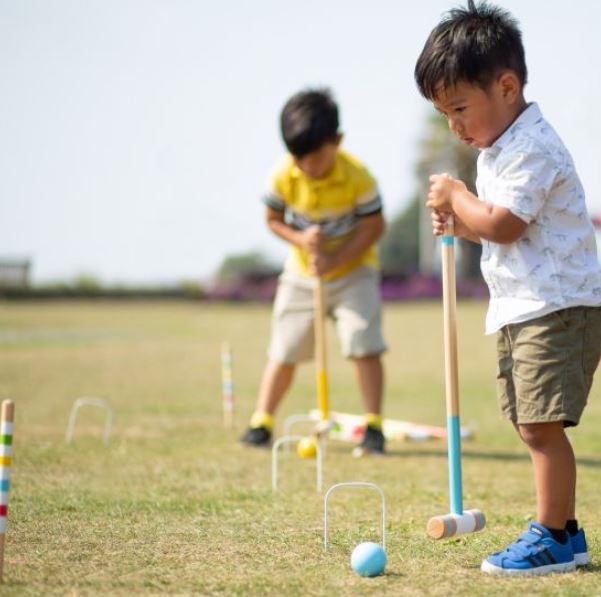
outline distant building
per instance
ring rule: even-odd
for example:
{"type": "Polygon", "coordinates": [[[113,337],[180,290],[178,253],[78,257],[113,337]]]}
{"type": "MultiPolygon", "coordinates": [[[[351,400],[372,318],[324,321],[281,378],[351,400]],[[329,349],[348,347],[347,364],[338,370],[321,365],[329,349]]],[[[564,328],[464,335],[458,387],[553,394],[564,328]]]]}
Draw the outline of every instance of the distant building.
{"type": "Polygon", "coordinates": [[[0,258],[0,288],[25,288],[29,286],[30,282],[30,275],[31,263],[29,260],[21,259],[0,258]]]}

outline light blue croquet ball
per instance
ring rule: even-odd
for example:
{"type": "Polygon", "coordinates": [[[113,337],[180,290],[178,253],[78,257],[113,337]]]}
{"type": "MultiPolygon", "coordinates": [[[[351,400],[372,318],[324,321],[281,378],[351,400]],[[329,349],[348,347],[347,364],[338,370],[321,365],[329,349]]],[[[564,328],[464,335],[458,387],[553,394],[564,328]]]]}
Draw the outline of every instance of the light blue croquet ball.
{"type": "Polygon", "coordinates": [[[351,567],[358,575],[366,577],[373,577],[382,574],[385,568],[387,561],[387,557],[385,552],[381,545],[373,542],[362,542],[355,547],[351,555],[351,567]]]}

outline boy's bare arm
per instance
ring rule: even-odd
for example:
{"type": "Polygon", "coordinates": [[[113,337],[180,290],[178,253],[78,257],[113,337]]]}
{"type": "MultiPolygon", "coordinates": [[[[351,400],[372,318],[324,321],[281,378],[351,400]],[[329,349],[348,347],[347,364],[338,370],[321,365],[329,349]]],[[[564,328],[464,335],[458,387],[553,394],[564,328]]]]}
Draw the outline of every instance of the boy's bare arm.
{"type": "Polygon", "coordinates": [[[333,253],[326,253],[321,248],[323,237],[319,226],[313,226],[303,231],[297,230],[288,225],[284,219],[284,213],[276,210],[268,206],[266,214],[268,227],[278,236],[284,240],[308,251],[311,257],[310,261],[311,273],[315,275],[323,275],[360,256],[381,237],[385,227],[384,220],[381,213],[361,217],[353,234],[333,253]]]}
{"type": "Polygon", "coordinates": [[[514,242],[519,239],[527,227],[527,223],[516,216],[508,209],[500,206],[483,202],[470,192],[462,181],[454,179],[446,174],[431,175],[430,180],[431,184],[426,205],[431,208],[442,212],[455,213],[467,228],[477,237],[501,244],[506,244],[514,242]]]}
{"type": "Polygon", "coordinates": [[[381,213],[360,217],[356,228],[352,235],[339,247],[332,253],[327,253],[320,251],[312,255],[311,265],[313,274],[322,275],[359,257],[381,237],[385,228],[385,224],[384,219],[381,213]]]}
{"type": "Polygon", "coordinates": [[[266,216],[267,224],[271,231],[284,240],[313,254],[318,251],[322,241],[322,235],[319,226],[313,226],[303,231],[295,229],[286,223],[284,217],[284,212],[276,210],[268,206],[266,209],[266,216]]]}

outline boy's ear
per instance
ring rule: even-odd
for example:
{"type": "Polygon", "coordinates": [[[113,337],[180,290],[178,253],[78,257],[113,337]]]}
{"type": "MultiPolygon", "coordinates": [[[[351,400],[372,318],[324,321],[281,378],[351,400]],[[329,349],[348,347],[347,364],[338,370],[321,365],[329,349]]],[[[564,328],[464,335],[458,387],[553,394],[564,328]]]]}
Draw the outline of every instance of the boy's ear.
{"type": "Polygon", "coordinates": [[[520,98],[522,89],[521,83],[516,73],[510,70],[502,72],[499,76],[498,81],[497,80],[503,98],[510,104],[512,104],[520,98]]]}
{"type": "Polygon", "coordinates": [[[336,136],[335,142],[338,147],[341,143],[344,135],[343,133],[338,133],[336,136]]]}

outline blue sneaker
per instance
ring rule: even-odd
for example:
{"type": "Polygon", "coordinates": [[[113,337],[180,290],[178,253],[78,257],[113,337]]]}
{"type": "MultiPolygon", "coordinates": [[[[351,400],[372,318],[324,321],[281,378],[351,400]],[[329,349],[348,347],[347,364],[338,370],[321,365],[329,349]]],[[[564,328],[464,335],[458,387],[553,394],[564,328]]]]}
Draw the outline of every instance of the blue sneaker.
{"type": "Polygon", "coordinates": [[[530,522],[528,531],[522,534],[515,543],[511,544],[503,551],[494,553],[482,562],[481,570],[486,573],[511,576],[543,575],[553,572],[566,572],[575,570],[575,562],[572,544],[569,540],[564,544],[559,543],[545,527],[535,522],[530,522]]]}
{"type": "Polygon", "coordinates": [[[590,558],[588,552],[584,529],[580,528],[576,534],[570,537],[576,566],[587,566],[590,562],[590,558]]]}

